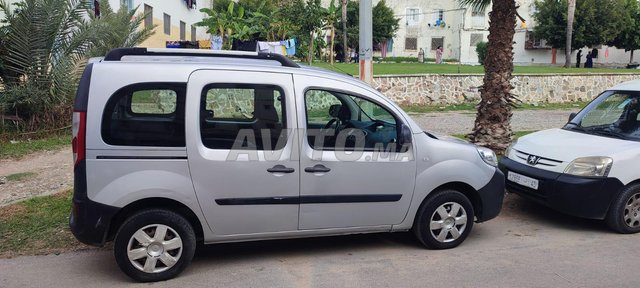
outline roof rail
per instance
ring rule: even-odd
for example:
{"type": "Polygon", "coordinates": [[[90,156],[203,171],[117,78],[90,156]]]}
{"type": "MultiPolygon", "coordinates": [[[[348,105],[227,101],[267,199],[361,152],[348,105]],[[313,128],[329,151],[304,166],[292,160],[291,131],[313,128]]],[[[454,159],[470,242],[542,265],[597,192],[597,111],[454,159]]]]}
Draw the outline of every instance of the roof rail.
{"type": "Polygon", "coordinates": [[[137,48],[115,48],[108,52],[103,61],[121,61],[122,57],[127,56],[190,56],[207,57],[230,58],[235,58],[278,61],[283,67],[287,67],[300,68],[300,66],[288,58],[280,54],[256,52],[232,51],[220,51],[196,49],[184,49],[146,48],[135,47],[137,48]]]}

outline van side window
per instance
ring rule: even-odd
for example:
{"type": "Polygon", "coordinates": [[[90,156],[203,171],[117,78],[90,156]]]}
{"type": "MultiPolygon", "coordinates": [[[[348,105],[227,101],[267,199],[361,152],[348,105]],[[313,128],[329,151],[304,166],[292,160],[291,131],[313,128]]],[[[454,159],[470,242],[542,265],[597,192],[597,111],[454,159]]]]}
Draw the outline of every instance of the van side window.
{"type": "Polygon", "coordinates": [[[400,148],[396,145],[399,122],[394,115],[381,105],[361,97],[351,95],[336,91],[312,89],[305,92],[305,100],[308,144],[315,150],[342,150],[349,151],[353,150],[374,151],[395,151],[400,148]]]}
{"type": "Polygon", "coordinates": [[[238,84],[209,84],[203,89],[201,97],[200,120],[201,137],[203,145],[211,149],[267,150],[281,150],[286,144],[286,115],[284,109],[284,92],[280,87],[272,85],[238,84]]]}
{"type": "Polygon", "coordinates": [[[102,137],[105,143],[112,145],[129,146],[185,147],[184,109],[186,84],[160,83],[141,83],[127,86],[115,92],[108,101],[103,114],[101,130],[102,137]]]}

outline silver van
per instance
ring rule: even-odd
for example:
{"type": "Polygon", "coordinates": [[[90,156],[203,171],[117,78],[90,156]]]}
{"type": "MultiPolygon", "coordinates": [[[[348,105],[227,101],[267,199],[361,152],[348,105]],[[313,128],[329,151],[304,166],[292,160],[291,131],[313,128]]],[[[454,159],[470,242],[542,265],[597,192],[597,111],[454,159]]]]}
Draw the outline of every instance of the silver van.
{"type": "Polygon", "coordinates": [[[115,258],[122,271],[137,281],[157,281],[172,278],[188,266],[194,256],[196,243],[216,243],[381,232],[412,231],[424,246],[434,249],[456,248],[468,236],[474,223],[493,219],[500,212],[505,191],[504,174],[498,169],[496,156],[491,150],[424,132],[403,110],[370,86],[349,76],[299,65],[280,55],[259,53],[169,49],[123,48],[112,50],[105,58],[87,65],[78,88],[73,119],[74,192],[70,226],[77,239],[88,244],[100,246],[113,240],[115,258]]]}

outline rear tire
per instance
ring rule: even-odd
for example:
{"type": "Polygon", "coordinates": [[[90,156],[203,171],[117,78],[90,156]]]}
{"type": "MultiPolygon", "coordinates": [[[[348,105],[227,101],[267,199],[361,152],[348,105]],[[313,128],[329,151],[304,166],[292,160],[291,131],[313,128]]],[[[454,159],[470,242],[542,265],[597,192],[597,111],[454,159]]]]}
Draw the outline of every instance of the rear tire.
{"type": "Polygon", "coordinates": [[[117,264],[124,273],[136,281],[145,282],[163,281],[175,277],[189,265],[195,253],[196,242],[194,230],[189,222],[182,216],[172,211],[160,209],[152,209],[139,212],[128,218],[119,229],[114,242],[114,253],[117,264]]]}
{"type": "Polygon", "coordinates": [[[616,232],[624,234],[640,233],[640,185],[636,184],[623,188],[618,194],[618,195],[611,205],[606,220],[607,225],[616,232]]]}
{"type": "Polygon", "coordinates": [[[428,197],[419,209],[414,222],[413,231],[420,242],[426,247],[432,249],[448,249],[453,248],[461,244],[469,234],[472,229],[474,222],[474,212],[473,207],[469,199],[463,194],[454,190],[442,190],[436,192],[428,197]]]}

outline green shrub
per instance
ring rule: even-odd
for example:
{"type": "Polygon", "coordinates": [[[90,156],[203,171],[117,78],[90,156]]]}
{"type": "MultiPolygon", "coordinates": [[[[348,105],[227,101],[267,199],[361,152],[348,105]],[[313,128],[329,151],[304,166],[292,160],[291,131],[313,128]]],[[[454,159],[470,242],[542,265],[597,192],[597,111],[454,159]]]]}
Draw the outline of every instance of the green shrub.
{"type": "Polygon", "coordinates": [[[484,65],[484,59],[485,61],[488,45],[488,43],[486,42],[481,42],[477,44],[476,48],[476,52],[478,56],[478,60],[481,65],[484,65]]]}

